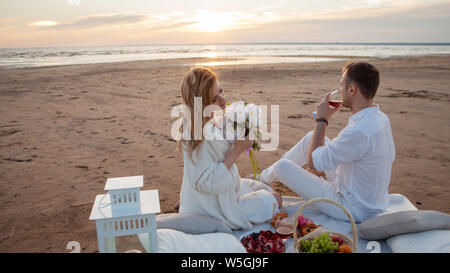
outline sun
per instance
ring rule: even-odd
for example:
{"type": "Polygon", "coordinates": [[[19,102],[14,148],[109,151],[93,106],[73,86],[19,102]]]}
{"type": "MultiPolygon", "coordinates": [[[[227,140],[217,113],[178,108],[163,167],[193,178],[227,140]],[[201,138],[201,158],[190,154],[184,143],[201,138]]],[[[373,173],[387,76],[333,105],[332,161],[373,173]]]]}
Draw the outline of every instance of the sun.
{"type": "Polygon", "coordinates": [[[38,21],[34,22],[28,25],[33,26],[53,26],[58,24],[57,22],[51,21],[38,21]]]}
{"type": "Polygon", "coordinates": [[[216,32],[223,31],[232,26],[233,22],[233,18],[231,16],[224,14],[205,11],[203,12],[198,14],[195,19],[199,22],[193,25],[194,28],[199,31],[206,32],[216,32]]]}

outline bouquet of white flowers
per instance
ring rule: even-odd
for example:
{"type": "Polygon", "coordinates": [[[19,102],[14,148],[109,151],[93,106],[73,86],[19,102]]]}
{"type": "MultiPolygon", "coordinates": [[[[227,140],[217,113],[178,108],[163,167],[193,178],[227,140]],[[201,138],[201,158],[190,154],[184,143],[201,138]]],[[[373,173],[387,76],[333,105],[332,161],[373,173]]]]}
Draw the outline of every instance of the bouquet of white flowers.
{"type": "Polygon", "coordinates": [[[255,152],[260,150],[260,146],[257,142],[261,140],[262,134],[260,130],[262,124],[261,117],[262,109],[254,104],[246,103],[241,101],[230,104],[227,104],[225,118],[225,129],[224,134],[226,134],[225,138],[230,141],[241,140],[248,136],[250,140],[254,140],[253,146],[247,150],[250,160],[254,175],[254,178],[260,181],[260,171],[256,157],[255,152]]]}

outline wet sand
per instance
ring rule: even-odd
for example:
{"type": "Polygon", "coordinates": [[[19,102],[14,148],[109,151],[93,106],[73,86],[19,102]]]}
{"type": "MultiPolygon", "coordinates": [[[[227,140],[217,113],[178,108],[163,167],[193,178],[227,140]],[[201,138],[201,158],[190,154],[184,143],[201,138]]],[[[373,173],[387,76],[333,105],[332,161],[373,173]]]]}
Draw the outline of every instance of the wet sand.
{"type": "MultiPolygon", "coordinates": [[[[0,252],[69,252],[65,245],[70,241],[80,241],[82,252],[97,252],[96,224],[88,220],[92,204],[96,195],[104,193],[105,180],[110,177],[144,175],[144,190],[158,188],[162,212],[173,212],[179,197],[184,164],[176,150],[176,143],[170,136],[171,122],[170,109],[181,102],[179,85],[188,67],[179,65],[187,60],[165,60],[34,68],[0,69],[0,252]]],[[[435,210],[450,213],[449,156],[450,56],[436,56],[368,60],[381,70],[381,85],[375,100],[390,118],[396,147],[396,156],[389,192],[404,194],[418,209],[435,210]]],[[[337,88],[344,61],[335,62],[224,66],[212,67],[219,75],[229,101],[245,100],[255,104],[280,105],[280,145],[276,151],[257,153],[259,164],[263,169],[277,160],[315,125],[310,116],[320,99],[329,91],[337,88]]],[[[345,126],[351,113],[347,110],[342,110],[331,119],[327,135],[332,138],[345,126]]],[[[237,163],[242,177],[252,172],[248,158],[241,156],[237,163]]],[[[272,186],[283,195],[295,195],[278,182],[272,186]]]]}

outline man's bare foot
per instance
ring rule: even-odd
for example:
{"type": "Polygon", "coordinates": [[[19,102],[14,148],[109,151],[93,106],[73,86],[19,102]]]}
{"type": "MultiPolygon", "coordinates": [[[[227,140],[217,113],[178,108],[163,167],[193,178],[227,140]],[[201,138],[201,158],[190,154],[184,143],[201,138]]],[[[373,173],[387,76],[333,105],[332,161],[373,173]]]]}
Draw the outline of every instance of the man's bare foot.
{"type": "Polygon", "coordinates": [[[307,170],[307,171],[314,174],[319,177],[325,177],[326,174],[323,172],[318,171],[310,169],[309,167],[307,170]]]}

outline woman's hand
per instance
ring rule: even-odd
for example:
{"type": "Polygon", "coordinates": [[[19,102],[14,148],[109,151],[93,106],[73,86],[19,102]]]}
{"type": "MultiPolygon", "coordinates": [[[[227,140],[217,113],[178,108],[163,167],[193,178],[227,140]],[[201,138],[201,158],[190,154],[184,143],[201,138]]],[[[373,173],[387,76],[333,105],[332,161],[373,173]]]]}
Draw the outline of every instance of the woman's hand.
{"type": "Polygon", "coordinates": [[[245,151],[252,147],[254,140],[237,140],[234,142],[234,146],[233,149],[236,150],[240,154],[245,151]]]}
{"type": "Polygon", "coordinates": [[[230,169],[241,153],[247,150],[253,146],[254,140],[236,140],[234,143],[233,147],[229,153],[227,155],[224,161],[225,166],[226,164],[227,169],[230,169]]]}

